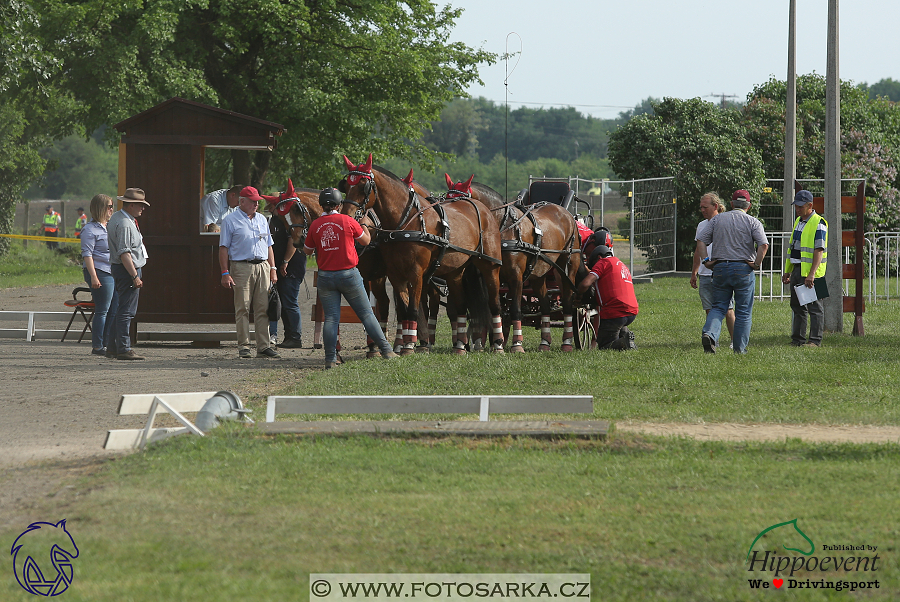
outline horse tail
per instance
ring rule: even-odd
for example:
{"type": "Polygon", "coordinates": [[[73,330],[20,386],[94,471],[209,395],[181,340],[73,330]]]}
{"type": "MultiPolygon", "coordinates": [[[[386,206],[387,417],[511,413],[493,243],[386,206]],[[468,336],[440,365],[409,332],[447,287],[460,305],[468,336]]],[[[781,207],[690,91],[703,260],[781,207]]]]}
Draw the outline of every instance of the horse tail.
{"type": "Polygon", "coordinates": [[[487,286],[480,271],[475,267],[470,265],[465,268],[463,275],[463,287],[466,293],[466,305],[471,327],[476,332],[486,331],[491,333],[492,319],[489,307],[487,286]]]}

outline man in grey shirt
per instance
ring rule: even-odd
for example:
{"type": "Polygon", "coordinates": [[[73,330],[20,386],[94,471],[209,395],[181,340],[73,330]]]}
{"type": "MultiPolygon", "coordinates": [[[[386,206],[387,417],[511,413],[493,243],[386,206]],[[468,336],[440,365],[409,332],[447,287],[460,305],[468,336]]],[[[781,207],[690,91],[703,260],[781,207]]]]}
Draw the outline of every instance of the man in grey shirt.
{"type": "Polygon", "coordinates": [[[732,211],[719,214],[709,220],[708,226],[698,239],[701,254],[706,256],[706,245],[714,242],[713,257],[706,257],[704,265],[713,270],[713,303],[702,332],[702,343],[706,353],[715,353],[721,329],[721,324],[733,295],[735,318],[733,342],[734,353],[746,353],[751,328],[755,278],[754,271],[760,267],[769,247],[762,223],[746,213],[751,205],[749,191],[739,189],[732,196],[732,211]]]}
{"type": "Polygon", "coordinates": [[[137,310],[140,290],[143,286],[142,275],[142,268],[147,262],[147,253],[136,219],[150,203],[145,200],[144,190],[137,188],[128,188],[123,196],[116,197],[123,202],[123,208],[111,217],[107,226],[110,255],[111,272],[114,279],[118,298],[117,312],[111,334],[116,349],[107,348],[107,357],[115,357],[120,360],[143,360],[144,357],[136,355],[131,348],[130,327],[137,310]]]}

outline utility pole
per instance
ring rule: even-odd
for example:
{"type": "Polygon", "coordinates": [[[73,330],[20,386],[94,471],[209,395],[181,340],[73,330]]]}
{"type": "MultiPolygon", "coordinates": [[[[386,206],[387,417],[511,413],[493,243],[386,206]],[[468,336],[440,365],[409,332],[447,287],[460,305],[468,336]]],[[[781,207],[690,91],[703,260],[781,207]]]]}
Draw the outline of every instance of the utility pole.
{"type": "MultiPolygon", "coordinates": [[[[829,232],[827,250],[830,259],[826,275],[826,282],[830,295],[825,301],[825,329],[832,332],[843,332],[842,256],[841,192],[840,115],[839,42],[839,0],[828,0],[827,54],[826,77],[826,124],[824,216],[829,226],[829,232]]],[[[864,219],[859,214],[856,219],[864,219]]]]}
{"type": "Polygon", "coordinates": [[[718,94],[712,93],[706,97],[720,98],[720,108],[724,110],[727,108],[726,99],[729,98],[739,98],[739,95],[730,95],[722,93],[718,94]]]}
{"type": "Polygon", "coordinates": [[[794,184],[796,177],[796,35],[796,0],[790,0],[789,13],[788,59],[786,100],[784,164],[783,211],[783,226],[782,231],[787,232],[791,231],[795,214],[792,204],[794,196],[794,184]]]}

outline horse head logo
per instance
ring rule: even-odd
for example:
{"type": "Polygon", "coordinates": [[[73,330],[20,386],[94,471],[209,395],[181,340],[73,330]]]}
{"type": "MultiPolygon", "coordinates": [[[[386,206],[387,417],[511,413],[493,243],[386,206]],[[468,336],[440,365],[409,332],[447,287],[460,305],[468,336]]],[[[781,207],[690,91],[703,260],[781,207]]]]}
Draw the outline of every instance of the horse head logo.
{"type": "Polygon", "coordinates": [[[14,558],[14,566],[16,578],[22,588],[33,594],[43,596],[55,596],[65,591],[72,582],[74,572],[72,560],[78,557],[79,551],[72,537],[66,529],[66,521],[62,520],[55,524],[44,522],[32,523],[14,542],[10,553],[14,558]]]}
{"type": "Polygon", "coordinates": [[[472,192],[471,185],[474,178],[474,174],[465,182],[458,182],[454,184],[451,177],[445,173],[445,177],[448,187],[448,192],[446,196],[447,199],[466,197],[471,197],[472,192]]]}
{"type": "MultiPolygon", "coordinates": [[[[789,547],[782,543],[784,550],[797,552],[806,556],[812,555],[815,549],[814,543],[797,525],[797,519],[773,525],[765,529],[758,534],[751,545],[748,551],[747,557],[748,561],[752,551],[758,540],[768,533],[789,525],[793,528],[789,528],[778,531],[777,535],[784,541],[791,541],[787,538],[793,537],[794,533],[798,534],[809,544],[809,550],[805,551],[802,549],[789,547]]],[[[806,547],[804,543],[803,547],[806,547]]]]}

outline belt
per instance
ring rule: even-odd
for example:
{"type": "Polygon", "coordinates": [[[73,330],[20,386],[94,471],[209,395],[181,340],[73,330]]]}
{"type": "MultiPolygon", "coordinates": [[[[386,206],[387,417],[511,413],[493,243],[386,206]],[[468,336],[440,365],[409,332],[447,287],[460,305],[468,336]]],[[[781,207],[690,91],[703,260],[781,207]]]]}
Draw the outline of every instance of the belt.
{"type": "Polygon", "coordinates": [[[266,259],[248,259],[244,260],[230,260],[233,262],[254,264],[254,265],[262,263],[266,261],[266,259]]]}
{"type": "Polygon", "coordinates": [[[745,260],[713,260],[719,263],[747,263],[747,261],[745,260]]]}

